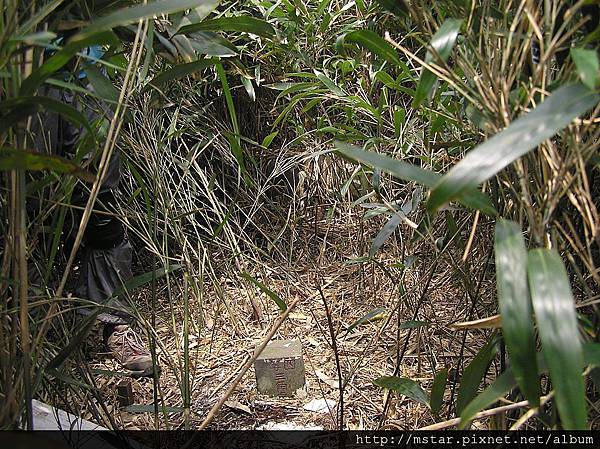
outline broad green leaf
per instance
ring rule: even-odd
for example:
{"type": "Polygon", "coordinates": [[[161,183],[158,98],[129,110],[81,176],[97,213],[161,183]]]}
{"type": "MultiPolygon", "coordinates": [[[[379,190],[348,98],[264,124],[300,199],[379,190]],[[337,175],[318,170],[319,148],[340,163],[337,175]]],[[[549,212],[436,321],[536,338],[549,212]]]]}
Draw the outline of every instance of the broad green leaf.
{"type": "Polygon", "coordinates": [[[408,8],[404,0],[376,0],[383,8],[396,15],[402,17],[408,16],[408,8]]]}
{"type": "Polygon", "coordinates": [[[315,69],[314,72],[317,78],[333,93],[338,96],[345,96],[346,94],[327,76],[323,73],[315,69]]]}
{"type": "MultiPolygon", "coordinates": [[[[440,29],[436,32],[432,38],[430,45],[445,63],[449,58],[458,36],[462,22],[462,20],[449,18],[445,20],[440,29]]],[[[412,104],[412,108],[417,108],[430,94],[437,78],[435,74],[424,67],[423,68],[412,104]]],[[[430,63],[436,61],[432,52],[428,51],[426,55],[425,62],[430,63]]]]}
{"type": "Polygon", "coordinates": [[[278,135],[279,131],[274,131],[265,137],[262,142],[262,146],[266,148],[268,148],[277,135],[278,135]]]}
{"type": "Polygon", "coordinates": [[[212,66],[219,60],[215,59],[202,59],[193,62],[177,65],[160,73],[151,80],[145,85],[143,90],[147,90],[151,88],[157,88],[170,81],[182,78],[190,74],[212,66]]]}
{"type": "Polygon", "coordinates": [[[592,365],[590,366],[600,367],[600,343],[594,342],[587,342],[583,344],[583,354],[584,360],[586,365],[592,365]]]}
{"type": "Polygon", "coordinates": [[[40,84],[70,61],[81,49],[94,45],[119,44],[119,41],[115,34],[109,31],[105,31],[77,40],[70,40],[62,49],[58,51],[39,67],[32,72],[27,78],[22,81],[20,88],[20,95],[32,95],[40,84]]]}
{"type": "Polygon", "coordinates": [[[151,18],[156,16],[165,15],[188,9],[193,9],[198,13],[207,15],[218,6],[219,1],[211,0],[159,0],[152,2],[123,8],[110,13],[95,20],[87,27],[74,37],[74,41],[84,38],[101,31],[109,30],[115,27],[129,24],[142,19],[151,18]]]}
{"type": "Polygon", "coordinates": [[[188,35],[190,42],[193,48],[200,54],[211,56],[216,56],[225,57],[237,55],[238,51],[234,44],[216,33],[212,32],[199,32],[188,35]]]}
{"type": "Polygon", "coordinates": [[[168,265],[157,269],[134,277],[125,282],[120,286],[115,289],[110,298],[116,298],[125,294],[127,294],[136,289],[151,282],[153,280],[159,279],[171,273],[180,269],[182,265],[175,264],[171,265],[168,265]]]}
{"type": "Polygon", "coordinates": [[[448,375],[448,371],[447,368],[444,368],[435,375],[431,391],[430,400],[430,408],[433,414],[438,414],[440,410],[443,403],[443,399],[446,387],[448,375]]]}
{"type": "MultiPolygon", "coordinates": [[[[431,188],[441,179],[441,175],[432,171],[426,170],[411,164],[393,159],[389,157],[373,152],[363,150],[355,146],[340,142],[336,142],[336,146],[340,154],[365,164],[380,168],[398,178],[407,181],[413,181],[431,188]]],[[[474,190],[466,193],[456,200],[468,207],[479,210],[488,215],[496,215],[497,213],[488,197],[481,192],[474,190]]]]}
{"type": "Polygon", "coordinates": [[[346,333],[347,334],[357,327],[366,323],[372,322],[383,317],[388,310],[384,308],[377,308],[372,310],[362,317],[354,322],[347,328],[346,333]]]}
{"type": "Polygon", "coordinates": [[[46,170],[50,170],[59,173],[72,175],[91,183],[95,181],[95,175],[82,169],[82,168],[71,161],[57,156],[10,148],[2,147],[0,150],[0,171],[18,169],[35,171],[46,170]]]}
{"type": "Polygon", "coordinates": [[[244,87],[250,98],[253,102],[256,101],[256,95],[254,87],[252,83],[251,79],[246,78],[245,76],[241,76],[241,80],[244,87]]]}
{"type": "Polygon", "coordinates": [[[397,67],[401,67],[405,72],[410,73],[410,72],[406,65],[402,62],[395,49],[375,32],[368,30],[359,30],[348,33],[344,37],[344,42],[348,42],[355,43],[368,50],[397,67]]]}
{"type": "Polygon", "coordinates": [[[495,226],[495,260],[499,307],[502,320],[502,329],[511,363],[512,368],[522,393],[533,407],[539,407],[540,387],[538,369],[536,361],[536,344],[533,322],[533,314],[527,282],[527,252],[520,226],[514,222],[500,219],[495,226]]]}
{"type": "Polygon", "coordinates": [[[95,65],[88,64],[85,68],[85,72],[88,79],[93,87],[96,94],[103,99],[113,103],[117,103],[119,98],[119,91],[114,86],[108,77],[106,77],[95,65]]]}
{"type": "Polygon", "coordinates": [[[220,2],[220,0],[206,0],[203,6],[200,6],[193,9],[186,15],[182,18],[178,25],[177,29],[179,30],[181,27],[189,25],[198,23],[205,19],[214,9],[216,9],[220,2]]]}
{"type": "Polygon", "coordinates": [[[287,306],[285,302],[274,292],[253,277],[245,272],[241,274],[245,279],[251,282],[271,298],[275,302],[282,312],[287,311],[287,306]]]}
{"type": "Polygon", "coordinates": [[[431,193],[428,203],[428,208],[434,211],[446,203],[456,199],[464,192],[476,188],[479,184],[495,175],[507,166],[568,125],[576,118],[595,106],[600,99],[600,95],[594,93],[580,84],[569,84],[558,89],[532,111],[512,122],[508,127],[468,153],[466,157],[456,165],[436,184],[431,193]]]}
{"type": "Polygon", "coordinates": [[[513,388],[517,387],[517,383],[511,369],[509,368],[494,380],[495,381],[486,388],[478,395],[465,407],[460,415],[461,421],[459,425],[459,429],[463,429],[471,421],[475,414],[489,406],[510,392],[513,388]]]}
{"type": "Polygon", "coordinates": [[[570,53],[571,57],[574,62],[581,80],[584,85],[593,90],[600,84],[600,65],[597,52],[596,50],[580,48],[571,48],[570,53]]]}
{"type": "Polygon", "coordinates": [[[215,19],[202,21],[202,22],[181,27],[178,33],[183,34],[200,31],[217,31],[244,32],[251,33],[263,37],[270,38],[275,35],[275,30],[272,25],[264,20],[248,16],[234,16],[232,17],[223,17],[215,19]]]}
{"type": "Polygon", "coordinates": [[[471,362],[465,369],[461,379],[460,387],[458,391],[456,406],[457,413],[460,414],[476,395],[479,387],[483,379],[489,368],[490,364],[496,355],[497,351],[497,339],[494,336],[477,354],[471,362]]]}
{"type": "Polygon", "coordinates": [[[376,379],[372,382],[377,386],[394,391],[406,396],[429,407],[429,399],[424,391],[418,383],[408,378],[393,376],[384,376],[376,379]]]}
{"type": "Polygon", "coordinates": [[[528,269],[529,285],[544,357],[548,368],[555,394],[558,411],[565,429],[586,429],[586,412],[585,389],[582,374],[584,362],[573,297],[570,288],[568,276],[557,250],[537,249],[530,251],[528,259],[528,269]]]}
{"type": "Polygon", "coordinates": [[[397,212],[389,218],[387,222],[379,232],[371,244],[369,251],[369,256],[373,257],[376,253],[384,244],[393,233],[402,221],[402,218],[398,215],[402,212],[397,212]]]}

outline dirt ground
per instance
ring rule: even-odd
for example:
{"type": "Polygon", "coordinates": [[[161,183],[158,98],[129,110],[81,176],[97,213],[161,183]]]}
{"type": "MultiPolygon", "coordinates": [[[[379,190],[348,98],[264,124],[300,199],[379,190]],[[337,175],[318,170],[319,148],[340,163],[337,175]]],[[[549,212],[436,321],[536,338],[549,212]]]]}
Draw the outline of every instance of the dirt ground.
{"type": "MultiPolygon", "coordinates": [[[[254,368],[248,371],[211,424],[211,429],[333,429],[338,427],[340,397],[337,371],[324,304],[318,289],[320,285],[331,312],[343,379],[344,426],[349,429],[374,429],[380,426],[388,392],[373,384],[377,377],[393,375],[399,351],[404,355],[397,374],[417,381],[427,393],[431,390],[434,372],[455,366],[460,355],[463,332],[452,331],[448,326],[467,317],[472,306],[456,280],[445,276],[443,268],[433,275],[428,290],[424,293],[431,265],[427,253],[415,254],[415,264],[405,270],[404,295],[400,294],[400,285],[372,263],[353,263],[362,253],[361,242],[347,236],[348,221],[328,220],[325,236],[292,270],[263,264],[262,269],[269,277],[262,280],[288,304],[300,296],[299,304],[276,334],[274,339],[299,339],[302,345],[306,376],[305,387],[289,398],[263,396],[257,393],[254,368]],[[303,408],[314,399],[327,399],[330,408],[315,412],[303,408]],[[377,308],[384,309],[375,318],[346,332],[352,324],[377,308]],[[416,321],[427,323],[413,329],[400,329],[397,324],[416,321]]],[[[153,414],[153,379],[132,379],[135,406],[121,409],[116,398],[117,384],[124,379],[116,363],[97,349],[102,347],[97,333],[89,347],[96,348],[90,363],[108,410],[119,425],[126,429],[180,428],[197,427],[262,341],[279,314],[276,304],[258,289],[237,279],[222,277],[218,294],[207,287],[201,307],[199,298],[190,298],[189,357],[190,411],[183,410],[183,314],[162,300],[156,314],[157,350],[162,369],[158,390],[159,402],[172,412],[160,411],[157,420],[153,414]]],[[[433,416],[428,407],[401,395],[391,394],[384,423],[388,428],[416,429],[448,418],[446,405],[442,406],[441,416],[433,416]]],[[[486,341],[490,332],[475,330],[468,332],[463,354],[468,361],[486,341]]],[[[391,242],[377,258],[382,264],[393,267],[398,258],[398,242],[391,242]]],[[[494,307],[491,297],[486,304],[483,294],[473,317],[480,318],[494,307]]],[[[148,291],[140,290],[136,296],[141,303],[148,302],[148,291]]],[[[476,260],[485,259],[475,244],[471,254],[476,260]]],[[[452,374],[446,390],[446,400],[450,397],[454,381],[452,374]]],[[[494,364],[488,375],[493,376],[498,367],[494,364]]],[[[397,275],[400,269],[390,268],[397,275]]],[[[306,229],[307,239],[312,230],[306,229]]]]}

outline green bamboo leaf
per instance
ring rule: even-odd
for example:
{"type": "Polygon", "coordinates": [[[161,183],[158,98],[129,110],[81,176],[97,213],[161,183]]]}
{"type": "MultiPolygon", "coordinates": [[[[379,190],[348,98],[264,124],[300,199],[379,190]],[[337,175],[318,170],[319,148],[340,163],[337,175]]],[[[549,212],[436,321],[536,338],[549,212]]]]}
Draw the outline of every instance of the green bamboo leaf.
{"type": "Polygon", "coordinates": [[[544,357],[555,392],[558,411],[565,429],[586,429],[586,407],[584,382],[581,374],[584,367],[584,362],[574,302],[565,268],[557,250],[537,249],[530,251],[528,259],[528,269],[529,285],[544,357]]]}
{"type": "Polygon", "coordinates": [[[571,48],[570,53],[571,57],[575,64],[579,77],[584,85],[593,90],[600,84],[600,64],[596,50],[580,48],[571,48]]]}
{"type": "Polygon", "coordinates": [[[278,135],[279,131],[274,131],[265,137],[262,142],[262,146],[266,148],[268,148],[277,135],[278,135]]]}
{"type": "Polygon", "coordinates": [[[102,99],[112,103],[117,103],[119,98],[119,92],[112,83],[95,65],[89,64],[85,66],[85,72],[87,77],[94,89],[94,92],[102,99]]]}
{"type": "Polygon", "coordinates": [[[206,0],[205,5],[197,7],[193,9],[186,15],[182,18],[178,25],[177,29],[179,30],[181,27],[201,22],[203,20],[220,4],[220,0],[206,0]]]}
{"type": "Polygon", "coordinates": [[[373,257],[376,253],[384,244],[393,233],[402,221],[402,218],[397,214],[401,214],[401,212],[397,212],[391,217],[379,232],[371,244],[369,251],[369,256],[373,257]]]}
{"type": "Polygon", "coordinates": [[[400,58],[395,49],[375,32],[368,30],[359,30],[348,33],[344,36],[344,42],[354,43],[368,50],[397,67],[401,67],[405,73],[410,74],[410,71],[404,62],[400,58]]]}
{"type": "Polygon", "coordinates": [[[107,31],[98,33],[76,40],[71,40],[60,50],[22,81],[20,89],[20,95],[25,96],[33,95],[39,85],[70,61],[81,49],[94,45],[115,45],[120,42],[114,33],[107,31]]]}
{"type": "Polygon", "coordinates": [[[459,425],[459,429],[464,429],[466,426],[478,412],[484,409],[497,401],[508,393],[518,385],[510,367],[508,369],[495,379],[495,381],[486,388],[478,395],[465,407],[460,415],[461,421],[459,425]]]}
{"type": "Polygon", "coordinates": [[[278,306],[283,313],[286,309],[287,311],[287,306],[284,300],[281,299],[278,295],[263,284],[247,273],[245,272],[241,274],[245,279],[251,282],[271,298],[278,306]]]}
{"type": "MultiPolygon", "coordinates": [[[[335,143],[339,153],[347,157],[368,165],[379,168],[402,180],[415,182],[431,188],[441,179],[441,175],[432,171],[426,170],[411,164],[393,159],[389,157],[373,152],[363,150],[355,146],[340,142],[335,143]]],[[[466,206],[481,211],[486,214],[492,216],[498,214],[488,197],[479,191],[474,190],[465,193],[457,200],[466,206]]]]}
{"type": "Polygon", "coordinates": [[[238,51],[234,44],[216,33],[212,32],[198,32],[189,35],[190,42],[193,48],[200,54],[211,56],[228,57],[237,55],[238,51]]]}
{"type": "Polygon", "coordinates": [[[404,0],[376,0],[383,8],[396,15],[402,17],[408,16],[408,8],[404,0]]]}
{"type": "Polygon", "coordinates": [[[120,286],[116,288],[109,299],[117,298],[151,282],[153,279],[156,280],[161,278],[171,273],[181,269],[181,265],[177,264],[167,265],[157,269],[134,277],[125,282],[120,286]]]}
{"type": "Polygon", "coordinates": [[[429,399],[424,391],[418,383],[408,378],[393,376],[384,376],[376,379],[372,382],[377,386],[394,391],[406,396],[429,407],[429,399]]]}
{"type": "Polygon", "coordinates": [[[586,365],[592,365],[590,366],[600,367],[600,343],[592,342],[587,342],[583,344],[583,354],[584,360],[586,365]]]}
{"type": "Polygon", "coordinates": [[[315,69],[314,72],[317,78],[333,93],[338,96],[346,96],[345,92],[340,89],[330,78],[323,73],[315,69]]]}
{"type": "MultiPolygon", "coordinates": [[[[448,60],[450,56],[457,39],[460,29],[462,23],[462,19],[454,19],[450,18],[445,20],[441,27],[434,35],[431,40],[430,45],[444,62],[448,60]]],[[[412,104],[412,108],[417,108],[430,94],[437,78],[437,76],[423,66],[422,71],[412,104]]],[[[435,61],[434,54],[429,50],[426,55],[425,62],[430,63],[435,61]]]]}
{"type": "Polygon", "coordinates": [[[456,410],[459,415],[476,395],[480,384],[488,370],[491,362],[495,358],[497,351],[497,338],[493,337],[477,354],[471,362],[465,369],[462,378],[457,398],[456,410]]]}
{"type": "Polygon", "coordinates": [[[354,329],[359,326],[376,320],[384,315],[388,310],[384,308],[377,308],[372,310],[362,317],[357,320],[348,327],[345,334],[349,333],[354,329]]]}
{"type": "Polygon", "coordinates": [[[153,88],[158,88],[170,81],[182,78],[190,74],[214,65],[219,61],[216,59],[203,59],[193,62],[177,65],[160,73],[151,80],[144,86],[143,91],[153,88]]]}
{"type": "Polygon", "coordinates": [[[245,32],[250,33],[267,38],[272,38],[275,34],[275,30],[272,25],[264,20],[248,16],[234,16],[232,17],[223,17],[215,19],[202,21],[202,22],[181,27],[178,33],[183,34],[200,31],[216,31],[245,32]]]}
{"type": "Polygon", "coordinates": [[[576,118],[595,106],[600,99],[600,95],[596,94],[580,84],[569,84],[558,89],[532,111],[512,122],[508,127],[468,153],[466,157],[456,165],[436,184],[431,193],[428,203],[428,207],[431,211],[435,211],[444,204],[457,198],[464,192],[476,188],[479,184],[495,175],[504,168],[568,125],[576,118]]]}
{"type": "Polygon", "coordinates": [[[502,319],[502,328],[513,371],[523,394],[533,407],[539,407],[540,388],[538,370],[536,359],[536,343],[533,322],[533,314],[527,282],[527,252],[520,226],[514,222],[500,219],[495,226],[495,257],[498,297],[500,312],[502,319]]]}
{"type": "Polygon", "coordinates": [[[446,387],[448,375],[448,369],[444,368],[435,375],[431,391],[430,402],[430,408],[433,414],[438,414],[440,410],[443,403],[443,399],[446,387]]]}
{"type": "Polygon", "coordinates": [[[59,173],[72,175],[91,183],[95,181],[95,175],[82,169],[80,166],[67,159],[52,155],[37,153],[32,151],[20,150],[12,148],[2,147],[0,150],[0,171],[18,169],[35,171],[46,170],[50,170],[59,173]]]}
{"type": "Polygon", "coordinates": [[[214,0],[161,0],[143,4],[120,9],[94,20],[91,24],[74,37],[74,40],[78,40],[99,32],[108,30],[135,22],[139,20],[169,14],[188,9],[194,9],[197,14],[206,15],[215,9],[219,2],[214,0]]]}

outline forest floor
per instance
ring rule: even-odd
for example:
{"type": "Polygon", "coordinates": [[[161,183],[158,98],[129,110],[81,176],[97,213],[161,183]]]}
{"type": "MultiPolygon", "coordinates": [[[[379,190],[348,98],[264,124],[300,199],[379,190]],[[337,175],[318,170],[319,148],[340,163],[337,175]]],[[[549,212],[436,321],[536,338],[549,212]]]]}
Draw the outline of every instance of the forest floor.
{"type": "MultiPolygon", "coordinates": [[[[289,303],[299,295],[300,301],[273,339],[299,339],[302,345],[306,376],[305,387],[289,398],[263,396],[257,393],[254,368],[248,370],[211,425],[211,429],[336,429],[340,400],[338,377],[325,308],[317,286],[321,286],[331,312],[345,387],[343,400],[345,427],[349,429],[378,429],[387,395],[386,391],[372,384],[375,378],[393,375],[400,350],[405,352],[397,375],[416,380],[428,393],[431,389],[434,373],[445,367],[454,368],[461,354],[468,362],[486,341],[488,333],[469,330],[463,347],[463,332],[453,331],[449,326],[467,316],[472,306],[457,281],[445,275],[443,269],[433,275],[428,290],[424,292],[432,265],[425,251],[407,272],[404,280],[406,295],[399,295],[399,286],[372,263],[351,263],[364,253],[364,243],[352,237],[360,219],[341,218],[322,222],[326,232],[316,236],[312,226],[301,231],[312,250],[300,255],[292,268],[261,264],[261,270],[268,274],[268,286],[289,303]],[[377,308],[385,310],[375,318],[347,332],[349,326],[377,308]],[[316,399],[327,399],[330,407],[317,412],[306,410],[304,406],[316,399]],[[428,323],[422,327],[403,329],[397,324],[416,321],[428,323]]],[[[186,418],[191,429],[197,427],[262,341],[279,314],[275,303],[257,289],[242,285],[239,280],[222,277],[219,292],[207,290],[202,305],[191,300],[189,376],[191,385],[191,403],[189,417],[179,408],[167,416],[159,412],[160,428],[183,428],[186,418]],[[250,307],[250,295],[259,307],[258,313],[250,307]]],[[[152,379],[132,379],[135,408],[120,408],[116,398],[116,385],[123,380],[123,376],[106,374],[119,372],[119,366],[103,352],[98,332],[89,345],[92,349],[90,363],[110,414],[123,429],[155,429],[152,379]]],[[[161,368],[159,395],[167,407],[182,407],[183,337],[183,314],[170,309],[169,301],[161,301],[159,292],[159,308],[156,313],[161,368]]],[[[401,395],[391,395],[385,424],[388,428],[415,429],[446,419],[447,409],[443,406],[440,418],[433,416],[428,407],[401,395]]],[[[380,262],[389,265],[398,260],[398,243],[392,242],[377,256],[380,262]]],[[[493,300],[480,299],[475,318],[480,318],[494,309],[493,300]]],[[[140,303],[148,303],[148,291],[140,290],[137,294],[140,303]]],[[[485,260],[476,244],[471,251],[476,260],[485,260]]],[[[454,383],[451,376],[445,393],[448,400],[454,383]]],[[[493,376],[499,367],[494,364],[488,375],[493,376]]],[[[485,427],[484,423],[475,422],[474,427],[485,427]]]]}

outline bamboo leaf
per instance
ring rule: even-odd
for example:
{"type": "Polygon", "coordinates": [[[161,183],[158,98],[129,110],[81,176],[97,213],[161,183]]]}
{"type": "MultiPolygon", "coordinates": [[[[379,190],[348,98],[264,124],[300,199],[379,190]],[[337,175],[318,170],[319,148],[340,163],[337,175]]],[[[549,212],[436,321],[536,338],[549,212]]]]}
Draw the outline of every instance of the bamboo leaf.
{"type": "Polygon", "coordinates": [[[178,25],[178,30],[183,26],[185,26],[201,22],[203,20],[215,9],[216,9],[220,2],[220,0],[206,0],[205,5],[197,7],[191,10],[188,14],[183,17],[178,25]]]}
{"type": "MultiPolygon", "coordinates": [[[[462,20],[449,18],[445,20],[442,25],[432,38],[430,45],[445,63],[449,58],[458,36],[462,22],[462,20]]],[[[435,74],[423,67],[412,104],[412,108],[417,108],[430,94],[437,78],[435,74]]],[[[434,61],[434,54],[429,50],[426,55],[425,62],[430,63],[434,61]]]]}
{"type": "Polygon", "coordinates": [[[486,388],[478,395],[465,407],[460,415],[461,421],[458,428],[463,430],[472,419],[475,414],[489,406],[510,392],[514,388],[518,385],[511,369],[509,368],[494,380],[495,381],[486,388]]]}
{"type": "Polygon", "coordinates": [[[350,333],[353,329],[363,324],[375,321],[384,317],[388,309],[382,308],[377,308],[372,310],[362,317],[357,320],[348,327],[346,331],[346,334],[350,333]]]}
{"type": "Polygon", "coordinates": [[[216,59],[203,59],[193,62],[177,65],[167,70],[160,73],[151,80],[144,86],[143,90],[147,90],[151,88],[157,88],[170,81],[182,78],[190,74],[215,65],[218,60],[216,59]]]}
{"type": "Polygon", "coordinates": [[[31,151],[21,150],[12,148],[2,147],[0,150],[0,171],[18,169],[35,171],[46,170],[50,170],[59,173],[72,175],[91,183],[95,181],[95,175],[82,169],[80,166],[67,159],[52,155],[48,155],[31,151]]]}
{"type": "Polygon", "coordinates": [[[505,220],[499,220],[496,225],[495,232],[495,257],[498,297],[503,333],[512,368],[522,393],[533,407],[538,407],[540,392],[538,369],[536,361],[536,344],[533,323],[533,312],[527,282],[527,253],[521,229],[517,223],[505,220]]]}
{"type": "Polygon", "coordinates": [[[585,389],[582,374],[584,363],[581,340],[579,336],[575,306],[566,271],[558,252],[554,250],[536,249],[529,252],[528,266],[529,285],[544,357],[555,392],[558,411],[565,429],[586,429],[586,412],[585,389]]]}
{"type": "Polygon", "coordinates": [[[384,376],[376,379],[372,382],[377,386],[394,391],[408,397],[429,407],[429,399],[424,391],[418,383],[408,378],[393,376],[384,376]]]}
{"type": "MultiPolygon", "coordinates": [[[[431,188],[441,179],[441,175],[432,171],[426,170],[411,164],[393,159],[387,156],[372,152],[363,150],[355,146],[340,142],[335,143],[339,153],[347,157],[368,165],[379,168],[387,172],[400,179],[407,181],[413,181],[431,188]]],[[[465,193],[457,200],[468,207],[479,210],[488,215],[496,215],[497,213],[488,197],[481,192],[474,190],[465,193]]]]}
{"type": "Polygon", "coordinates": [[[594,342],[587,342],[583,344],[583,353],[585,364],[597,367],[600,367],[600,343],[594,342]]]}
{"type": "Polygon", "coordinates": [[[443,399],[446,387],[448,375],[448,371],[447,368],[444,368],[435,375],[431,391],[430,402],[430,408],[433,414],[438,414],[440,410],[443,403],[443,399]]]}
{"type": "Polygon", "coordinates": [[[314,72],[317,78],[333,93],[338,96],[346,96],[345,92],[340,89],[330,78],[323,73],[315,69],[314,72]]]}
{"type": "Polygon", "coordinates": [[[375,254],[384,244],[393,233],[399,225],[403,219],[398,215],[402,212],[397,212],[391,217],[379,232],[373,241],[370,247],[369,252],[369,256],[373,257],[375,254]]]}
{"type": "Polygon", "coordinates": [[[210,32],[199,32],[189,35],[190,42],[193,48],[200,54],[211,56],[228,57],[237,55],[238,51],[234,44],[216,33],[210,32]]]}
{"type": "Polygon", "coordinates": [[[359,30],[348,33],[344,37],[344,42],[349,42],[354,43],[368,50],[397,67],[402,67],[406,73],[410,73],[410,71],[401,59],[395,49],[375,32],[368,30],[359,30]]]}
{"type": "Polygon", "coordinates": [[[571,57],[575,64],[577,71],[582,83],[589,88],[593,90],[600,84],[600,64],[596,50],[580,48],[571,48],[570,53],[571,57]]]}
{"type": "Polygon", "coordinates": [[[462,378],[457,398],[456,410],[459,415],[476,395],[482,380],[487,372],[492,361],[496,355],[497,349],[497,339],[493,337],[477,354],[471,362],[465,369],[462,378]]]}
{"type": "Polygon", "coordinates": [[[74,40],[78,40],[99,32],[108,30],[135,22],[139,20],[169,14],[188,9],[193,9],[197,14],[206,15],[217,7],[220,1],[210,0],[160,0],[145,4],[132,6],[120,9],[94,20],[91,24],[74,37],[74,40]]]}
{"type": "Polygon", "coordinates": [[[118,297],[128,293],[136,289],[153,281],[151,279],[159,279],[180,269],[182,265],[175,264],[171,265],[165,265],[165,266],[152,271],[135,276],[128,280],[118,287],[115,290],[108,299],[118,298],[118,297]]]}
{"type": "Polygon", "coordinates": [[[81,49],[94,45],[103,45],[118,44],[119,41],[115,34],[109,31],[103,32],[87,36],[77,40],[72,40],[60,50],[52,56],[43,64],[22,81],[20,89],[20,95],[25,96],[32,95],[40,84],[70,61],[81,49]]]}
{"type": "Polygon", "coordinates": [[[278,295],[263,284],[247,273],[245,272],[241,274],[245,279],[251,282],[271,298],[278,306],[282,312],[287,310],[287,306],[285,302],[278,295]]]}
{"type": "Polygon", "coordinates": [[[215,19],[202,21],[202,22],[181,27],[178,33],[183,34],[200,31],[216,31],[245,32],[250,33],[267,38],[272,38],[275,34],[275,30],[272,25],[264,20],[248,16],[234,16],[232,17],[223,17],[215,19]]]}
{"type": "Polygon", "coordinates": [[[101,98],[108,101],[108,102],[117,103],[119,98],[119,92],[108,78],[104,75],[101,72],[96,66],[89,64],[85,67],[85,72],[88,79],[93,87],[96,94],[101,98]]]}
{"type": "Polygon", "coordinates": [[[532,111],[512,122],[508,127],[468,153],[466,157],[451,169],[434,187],[428,202],[428,208],[434,211],[446,203],[456,199],[464,192],[476,188],[479,184],[493,176],[504,168],[571,123],[573,119],[583,114],[598,103],[600,95],[594,93],[580,84],[569,84],[558,89],[532,111]]]}
{"type": "Polygon", "coordinates": [[[408,8],[404,0],[376,0],[383,8],[396,15],[402,17],[408,16],[408,8]]]}

